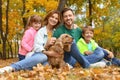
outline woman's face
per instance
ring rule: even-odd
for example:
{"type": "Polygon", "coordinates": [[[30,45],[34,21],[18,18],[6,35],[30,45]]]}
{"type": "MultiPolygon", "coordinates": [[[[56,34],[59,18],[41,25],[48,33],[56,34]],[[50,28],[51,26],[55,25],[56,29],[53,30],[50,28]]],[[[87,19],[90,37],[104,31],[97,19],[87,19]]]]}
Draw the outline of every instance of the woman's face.
{"type": "Polygon", "coordinates": [[[49,17],[48,20],[48,25],[54,26],[58,24],[59,15],[56,13],[55,13],[49,17]]]}

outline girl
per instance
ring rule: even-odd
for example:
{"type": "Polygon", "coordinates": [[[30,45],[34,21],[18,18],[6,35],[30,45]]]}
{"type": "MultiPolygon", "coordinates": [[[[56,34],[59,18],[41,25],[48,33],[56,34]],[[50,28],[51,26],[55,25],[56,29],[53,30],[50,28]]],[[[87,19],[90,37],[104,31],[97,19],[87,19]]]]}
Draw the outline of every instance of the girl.
{"type": "Polygon", "coordinates": [[[30,57],[24,59],[20,61],[10,65],[11,66],[7,66],[5,67],[0,69],[0,72],[1,74],[5,72],[5,71],[10,72],[14,70],[16,71],[21,70],[31,70],[33,66],[35,66],[39,63],[43,64],[44,66],[47,62],[47,57],[46,55],[57,57],[61,56],[59,55],[55,52],[51,51],[45,51],[45,47],[46,48],[51,45],[54,44],[54,43],[56,39],[57,38],[53,38],[51,37],[52,35],[53,30],[59,25],[60,21],[60,13],[58,11],[54,10],[54,11],[49,12],[47,16],[45,17],[44,22],[44,27],[43,27],[40,29],[39,30],[36,35],[34,43],[34,49],[35,53],[30,57]]]}
{"type": "Polygon", "coordinates": [[[40,16],[38,15],[31,15],[33,16],[29,17],[27,23],[23,37],[20,45],[18,57],[19,57],[19,61],[24,59],[27,53],[32,51],[33,50],[33,46],[34,38],[37,32],[41,27],[42,25],[41,24],[42,20],[40,16]]]}

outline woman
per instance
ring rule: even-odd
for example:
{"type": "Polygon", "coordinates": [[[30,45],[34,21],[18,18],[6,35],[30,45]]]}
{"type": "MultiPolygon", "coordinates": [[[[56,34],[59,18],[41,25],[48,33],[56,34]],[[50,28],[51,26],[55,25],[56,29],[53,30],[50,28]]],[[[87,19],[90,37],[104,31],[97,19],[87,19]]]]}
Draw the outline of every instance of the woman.
{"type": "Polygon", "coordinates": [[[35,53],[30,57],[29,58],[25,58],[25,59],[10,65],[11,66],[7,66],[5,67],[0,69],[0,72],[1,74],[5,72],[5,71],[10,72],[14,70],[14,71],[23,70],[28,70],[32,69],[32,67],[37,65],[39,63],[43,64],[44,66],[47,62],[47,57],[46,55],[57,57],[59,57],[59,55],[57,55],[57,53],[49,51],[45,51],[45,47],[46,48],[51,45],[55,42],[56,38],[51,38],[53,30],[59,25],[60,21],[60,13],[58,11],[54,10],[54,11],[49,12],[47,16],[46,16],[44,20],[44,24],[45,26],[40,29],[37,33],[34,42],[35,40],[34,45],[34,49],[35,53]]]}

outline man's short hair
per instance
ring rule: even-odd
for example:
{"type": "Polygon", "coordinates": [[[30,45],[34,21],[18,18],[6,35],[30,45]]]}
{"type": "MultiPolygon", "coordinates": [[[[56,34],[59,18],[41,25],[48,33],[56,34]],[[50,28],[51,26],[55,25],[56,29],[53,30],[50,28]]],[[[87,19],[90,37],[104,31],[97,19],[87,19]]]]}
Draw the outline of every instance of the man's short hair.
{"type": "Polygon", "coordinates": [[[61,13],[61,14],[63,18],[63,14],[67,11],[70,11],[74,14],[72,9],[70,8],[64,8],[61,13]]]}

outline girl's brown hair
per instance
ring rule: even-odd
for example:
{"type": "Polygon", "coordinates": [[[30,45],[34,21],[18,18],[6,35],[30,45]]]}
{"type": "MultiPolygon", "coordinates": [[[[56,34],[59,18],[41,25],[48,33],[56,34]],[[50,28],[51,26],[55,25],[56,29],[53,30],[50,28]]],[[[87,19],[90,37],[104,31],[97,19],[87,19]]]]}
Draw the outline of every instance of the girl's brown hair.
{"type": "Polygon", "coordinates": [[[46,25],[48,24],[48,21],[49,17],[50,17],[54,14],[58,14],[58,23],[53,27],[55,28],[59,25],[61,21],[60,16],[60,12],[56,10],[53,10],[49,12],[46,16],[43,21],[43,24],[46,25]]]}
{"type": "Polygon", "coordinates": [[[86,26],[82,28],[82,34],[83,34],[88,30],[92,31],[94,34],[94,28],[93,30],[92,26],[86,26]]]}
{"type": "Polygon", "coordinates": [[[30,27],[32,27],[32,23],[35,22],[41,23],[42,25],[42,18],[38,15],[33,15],[28,18],[25,30],[29,28],[30,27]]]}

